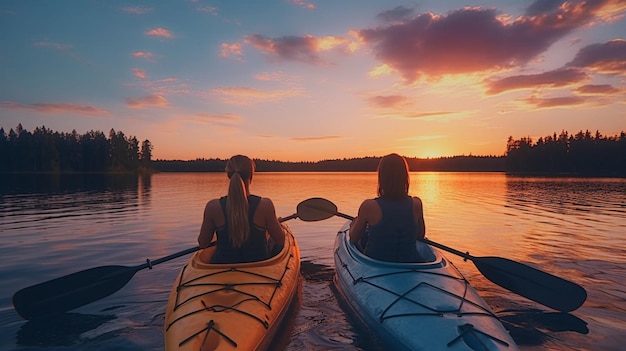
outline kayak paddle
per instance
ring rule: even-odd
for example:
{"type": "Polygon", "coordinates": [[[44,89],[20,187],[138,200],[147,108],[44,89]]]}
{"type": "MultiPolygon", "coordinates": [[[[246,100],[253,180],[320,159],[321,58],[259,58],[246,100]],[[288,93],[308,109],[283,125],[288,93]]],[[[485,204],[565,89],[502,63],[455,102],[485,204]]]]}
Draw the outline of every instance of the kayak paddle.
{"type": "MultiPolygon", "coordinates": [[[[21,289],[13,295],[13,305],[20,316],[28,320],[63,313],[106,297],[123,288],[137,272],[144,269],[195,252],[201,248],[196,246],[153,261],[148,260],[143,264],[135,266],[127,266],[111,265],[92,268],[74,273],[21,289]]],[[[315,206],[319,203],[319,199],[308,199],[297,205],[297,213],[278,220],[282,222],[295,218],[299,218],[304,221],[318,221],[332,217],[334,213],[326,211],[304,210],[309,208],[309,203],[315,206]]],[[[210,244],[215,245],[215,241],[210,244]]]]}
{"type": "MultiPolygon", "coordinates": [[[[424,238],[419,240],[428,244],[462,257],[466,260],[471,260],[479,271],[489,280],[498,285],[524,297],[561,312],[569,312],[575,310],[585,302],[587,294],[583,287],[575,283],[518,262],[509,259],[498,257],[476,257],[424,238]]],[[[325,211],[352,221],[354,217],[338,212],[335,204],[325,199],[316,198],[306,203],[301,203],[302,207],[310,207],[309,211],[313,213],[325,211]]]]}

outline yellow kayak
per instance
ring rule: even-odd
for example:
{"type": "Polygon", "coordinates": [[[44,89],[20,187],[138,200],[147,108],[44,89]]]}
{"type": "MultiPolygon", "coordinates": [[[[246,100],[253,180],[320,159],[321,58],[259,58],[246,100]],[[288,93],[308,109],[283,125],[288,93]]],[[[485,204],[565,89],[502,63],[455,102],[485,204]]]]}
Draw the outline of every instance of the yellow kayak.
{"type": "Polygon", "coordinates": [[[263,261],[231,264],[210,264],[210,259],[215,251],[214,246],[196,252],[181,270],[171,291],[165,317],[165,350],[187,350],[200,351],[223,350],[266,350],[281,326],[281,322],[284,318],[301,284],[300,267],[300,253],[295,237],[290,233],[285,236],[285,244],[281,252],[272,258],[263,261]]]}

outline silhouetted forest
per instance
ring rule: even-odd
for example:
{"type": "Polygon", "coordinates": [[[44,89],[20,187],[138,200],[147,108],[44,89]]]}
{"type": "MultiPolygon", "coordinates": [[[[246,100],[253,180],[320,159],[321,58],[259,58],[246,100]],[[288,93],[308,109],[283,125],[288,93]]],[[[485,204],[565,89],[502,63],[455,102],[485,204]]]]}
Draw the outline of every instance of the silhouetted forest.
{"type": "Polygon", "coordinates": [[[126,137],[123,132],[111,129],[108,137],[101,131],[91,131],[81,135],[74,130],[69,133],[58,132],[48,129],[44,126],[35,128],[33,132],[28,131],[20,124],[15,129],[11,129],[7,134],[4,129],[0,127],[0,172],[122,172],[135,172],[150,169],[152,151],[153,147],[149,140],[145,140],[140,144],[135,136],[126,137]]]}
{"type": "MultiPolygon", "coordinates": [[[[380,157],[366,157],[360,158],[325,160],[314,162],[287,162],[270,160],[254,159],[258,172],[334,172],[357,171],[376,171],[380,157]]],[[[449,157],[428,159],[406,158],[411,171],[505,171],[505,156],[455,156],[449,157]]],[[[151,164],[155,170],[166,172],[223,172],[227,161],[220,159],[198,159],[193,161],[167,160],[156,160],[151,164]]]]}
{"type": "MultiPolygon", "coordinates": [[[[110,130],[108,137],[102,131],[93,131],[80,135],[74,129],[71,133],[56,132],[44,127],[37,127],[32,133],[24,129],[21,124],[7,133],[0,126],[0,172],[54,172],[115,172],[119,173],[155,171],[166,172],[223,172],[227,160],[217,158],[186,161],[178,160],[152,160],[153,147],[148,139],[140,143],[135,136],[128,137],[121,131],[110,130]]],[[[422,159],[407,157],[410,171],[507,172],[521,174],[565,174],[589,176],[626,176],[626,136],[624,132],[615,136],[603,136],[598,130],[594,135],[587,131],[571,135],[566,130],[557,135],[542,137],[535,142],[528,136],[518,140],[508,137],[506,156],[460,156],[422,159]]],[[[369,157],[326,160],[314,162],[288,162],[273,160],[255,159],[258,172],[321,172],[376,171],[380,157],[369,157]]]]}
{"type": "Polygon", "coordinates": [[[570,174],[586,176],[626,176],[626,134],[623,130],[620,135],[610,136],[604,136],[598,131],[594,134],[582,130],[575,134],[570,134],[566,131],[550,136],[540,137],[535,143],[529,136],[516,140],[510,137],[507,142],[506,171],[512,173],[537,174],[570,174]]]}

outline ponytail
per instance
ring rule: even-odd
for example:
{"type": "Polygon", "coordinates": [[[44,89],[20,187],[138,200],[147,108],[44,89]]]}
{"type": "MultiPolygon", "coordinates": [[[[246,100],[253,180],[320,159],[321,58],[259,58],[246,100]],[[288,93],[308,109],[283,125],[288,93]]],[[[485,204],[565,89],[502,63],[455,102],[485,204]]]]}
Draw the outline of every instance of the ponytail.
{"type": "Polygon", "coordinates": [[[233,246],[237,248],[242,246],[247,240],[249,235],[250,229],[249,219],[248,186],[254,172],[255,168],[254,162],[246,156],[240,155],[236,155],[229,160],[226,166],[226,170],[230,180],[228,190],[226,205],[228,223],[227,223],[231,241],[233,246]]]}
{"type": "Polygon", "coordinates": [[[231,240],[234,247],[240,247],[245,243],[248,238],[249,230],[249,217],[248,219],[249,206],[244,182],[239,173],[235,172],[230,179],[226,204],[228,216],[228,228],[231,240]]]}

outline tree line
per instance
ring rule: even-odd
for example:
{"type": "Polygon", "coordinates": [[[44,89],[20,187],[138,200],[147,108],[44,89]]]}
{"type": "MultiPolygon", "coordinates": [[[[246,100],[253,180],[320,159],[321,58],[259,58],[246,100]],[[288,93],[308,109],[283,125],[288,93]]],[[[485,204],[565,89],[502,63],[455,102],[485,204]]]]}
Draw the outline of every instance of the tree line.
{"type": "Polygon", "coordinates": [[[564,130],[559,134],[554,133],[550,136],[541,137],[533,142],[531,137],[523,137],[517,140],[510,136],[507,142],[506,165],[507,172],[516,173],[557,174],[571,174],[587,176],[626,176],[626,134],[623,130],[619,135],[606,136],[597,131],[593,134],[587,129],[584,133],[582,130],[575,134],[570,134],[564,130]]]}
{"type": "MultiPolygon", "coordinates": [[[[119,173],[155,171],[166,172],[224,172],[227,160],[216,158],[186,161],[180,160],[152,160],[153,145],[148,139],[141,142],[134,136],[127,137],[122,131],[110,130],[108,137],[101,131],[91,131],[80,135],[74,130],[69,133],[52,131],[44,126],[38,127],[31,133],[19,125],[7,133],[0,126],[0,172],[115,172],[119,173]]],[[[501,156],[459,156],[423,159],[407,157],[410,171],[492,171],[525,174],[571,174],[589,176],[626,176],[626,132],[613,136],[605,136],[598,131],[594,134],[582,130],[575,134],[570,134],[566,131],[540,138],[534,142],[529,136],[516,139],[508,137],[506,154],[501,156]]],[[[311,162],[289,162],[272,160],[254,159],[259,172],[321,172],[376,171],[380,157],[369,157],[336,159],[311,162]]]]}
{"type": "Polygon", "coordinates": [[[108,138],[102,131],[90,131],[84,134],[78,134],[75,129],[69,133],[52,131],[44,126],[35,128],[33,132],[28,131],[19,124],[15,129],[11,128],[8,133],[0,126],[0,172],[50,172],[54,173],[63,172],[114,172],[118,173],[137,172],[150,169],[153,147],[148,139],[141,142],[134,136],[127,136],[121,131],[110,130],[108,138]]]}
{"type": "MultiPolygon", "coordinates": [[[[298,162],[279,161],[273,160],[255,159],[256,169],[260,172],[367,172],[376,171],[381,157],[373,157],[333,159],[311,162],[304,161],[298,162]]],[[[505,171],[505,156],[473,156],[460,156],[424,159],[407,157],[407,162],[411,171],[505,171]]],[[[176,160],[156,160],[152,162],[152,166],[155,170],[163,172],[224,172],[227,160],[218,158],[208,159],[202,158],[190,161],[176,160]]]]}

